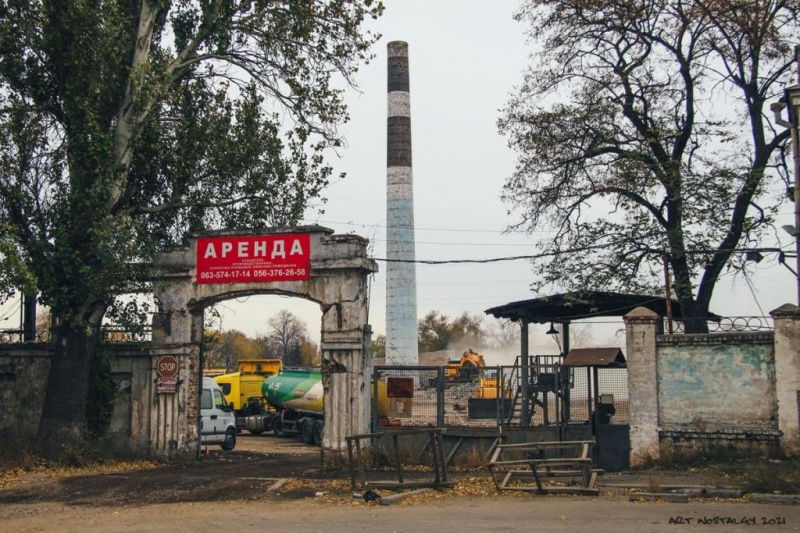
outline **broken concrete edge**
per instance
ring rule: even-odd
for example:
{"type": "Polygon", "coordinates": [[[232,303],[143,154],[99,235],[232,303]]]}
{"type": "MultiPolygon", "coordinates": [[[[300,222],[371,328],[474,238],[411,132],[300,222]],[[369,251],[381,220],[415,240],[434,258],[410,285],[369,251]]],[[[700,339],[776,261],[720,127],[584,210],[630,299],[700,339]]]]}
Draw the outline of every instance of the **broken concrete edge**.
{"type": "Polygon", "coordinates": [[[765,503],[788,504],[800,504],[800,494],[773,494],[753,493],[749,495],[749,501],[755,503],[765,503]]]}
{"type": "Polygon", "coordinates": [[[690,497],[686,494],[676,493],[632,493],[628,496],[630,501],[667,501],[673,503],[688,503],[690,497]]]}
{"type": "Polygon", "coordinates": [[[269,491],[274,491],[279,489],[287,482],[288,478],[280,478],[267,489],[269,491]]]}
{"type": "Polygon", "coordinates": [[[722,488],[699,486],[664,486],[660,487],[655,491],[652,490],[646,491],[640,489],[650,487],[638,487],[631,486],[627,487],[618,487],[610,491],[619,494],[630,494],[631,496],[645,494],[672,495],[678,494],[693,498],[729,498],[736,499],[741,498],[747,493],[741,489],[729,488],[722,488]]]}
{"type": "Polygon", "coordinates": [[[738,499],[745,498],[752,503],[781,504],[797,505],[800,504],[800,494],[780,494],[748,493],[742,490],[734,489],[715,489],[711,488],[700,490],[685,490],[678,492],[632,492],[628,494],[630,501],[657,501],[659,500],[677,503],[686,503],[689,499],[708,498],[719,498],[738,499]]]}
{"type": "Polygon", "coordinates": [[[682,491],[683,493],[693,497],[706,498],[740,498],[745,495],[745,491],[738,489],[707,488],[699,490],[694,489],[682,491]]]}
{"type": "Polygon", "coordinates": [[[433,488],[427,487],[426,488],[418,489],[391,495],[387,496],[381,496],[376,494],[376,499],[368,500],[364,497],[366,493],[354,492],[353,495],[353,499],[360,500],[364,500],[384,505],[391,505],[411,496],[413,496],[434,490],[433,488]]]}
{"type": "Polygon", "coordinates": [[[408,497],[427,492],[434,490],[433,488],[422,488],[406,492],[395,494],[388,496],[381,497],[378,501],[381,505],[391,505],[408,497]]]}

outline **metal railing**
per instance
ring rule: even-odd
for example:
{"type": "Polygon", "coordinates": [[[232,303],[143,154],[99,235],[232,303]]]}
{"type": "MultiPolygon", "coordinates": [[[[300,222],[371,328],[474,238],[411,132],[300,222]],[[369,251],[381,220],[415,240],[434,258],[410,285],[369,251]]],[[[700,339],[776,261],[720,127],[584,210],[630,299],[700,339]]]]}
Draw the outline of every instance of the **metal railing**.
{"type": "MultiPolygon", "coordinates": [[[[103,338],[107,343],[120,343],[149,342],[152,338],[152,329],[150,326],[133,328],[123,328],[115,326],[102,327],[103,338]]],[[[34,339],[27,342],[25,332],[21,329],[5,329],[0,331],[0,344],[20,344],[28,342],[43,343],[47,343],[51,341],[51,332],[48,330],[39,330],[34,333],[34,339]]]]}
{"type": "MultiPolygon", "coordinates": [[[[709,333],[753,332],[770,332],[774,330],[772,318],[765,316],[740,316],[736,317],[724,317],[717,321],[707,321],[709,333]]],[[[673,319],[672,326],[673,333],[681,334],[685,331],[683,322],[673,319]]],[[[666,319],[664,319],[664,332],[669,331],[666,319]]]]}

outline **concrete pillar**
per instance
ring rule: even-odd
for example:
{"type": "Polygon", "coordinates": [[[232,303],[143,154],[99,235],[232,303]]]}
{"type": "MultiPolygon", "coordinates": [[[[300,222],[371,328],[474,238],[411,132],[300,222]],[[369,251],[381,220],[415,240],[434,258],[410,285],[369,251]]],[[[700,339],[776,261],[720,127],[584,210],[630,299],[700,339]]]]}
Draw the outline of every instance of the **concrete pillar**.
{"type": "Polygon", "coordinates": [[[661,318],[654,312],[643,307],[637,307],[624,317],[626,328],[626,353],[627,357],[630,418],[630,466],[635,467],[643,466],[649,460],[657,460],[660,456],[658,428],[658,402],[657,369],[656,334],[661,318]]]}
{"type": "Polygon", "coordinates": [[[345,291],[345,302],[324,311],[321,343],[322,359],[322,381],[325,395],[324,408],[325,426],[322,445],[325,461],[332,464],[342,459],[346,449],[346,436],[367,433],[370,428],[370,389],[371,361],[367,356],[366,345],[370,339],[365,327],[367,311],[367,281],[366,277],[343,284],[345,291]]]}
{"type": "Polygon", "coordinates": [[[794,455],[800,453],[800,308],[790,304],[786,304],[771,312],[774,321],[775,387],[778,410],[778,428],[783,434],[781,438],[781,447],[783,452],[788,455],[794,455]]]}
{"type": "Polygon", "coordinates": [[[408,44],[401,41],[388,42],[387,149],[387,230],[386,349],[386,363],[390,365],[401,365],[412,366],[418,364],[416,284],[414,228],[413,190],[409,77],[408,44]]]}

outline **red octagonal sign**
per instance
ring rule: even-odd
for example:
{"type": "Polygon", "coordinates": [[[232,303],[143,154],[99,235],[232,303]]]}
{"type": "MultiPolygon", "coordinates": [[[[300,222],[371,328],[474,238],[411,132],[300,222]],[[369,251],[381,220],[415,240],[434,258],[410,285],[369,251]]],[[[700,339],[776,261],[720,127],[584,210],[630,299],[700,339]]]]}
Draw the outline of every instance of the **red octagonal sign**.
{"type": "Polygon", "coordinates": [[[179,368],[178,363],[178,359],[174,356],[168,355],[166,356],[161,356],[157,363],[157,375],[159,378],[172,379],[177,377],[179,368]]]}

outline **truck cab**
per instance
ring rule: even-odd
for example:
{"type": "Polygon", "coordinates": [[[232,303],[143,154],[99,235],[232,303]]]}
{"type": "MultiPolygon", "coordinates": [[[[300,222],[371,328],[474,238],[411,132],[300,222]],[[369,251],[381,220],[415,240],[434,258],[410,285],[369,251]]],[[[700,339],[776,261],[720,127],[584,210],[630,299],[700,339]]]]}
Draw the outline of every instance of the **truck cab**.
{"type": "Polygon", "coordinates": [[[221,389],[212,378],[204,377],[202,381],[200,400],[201,421],[200,426],[200,441],[202,445],[213,444],[219,444],[223,450],[233,450],[236,443],[236,420],[232,408],[225,399],[221,389]]]}

